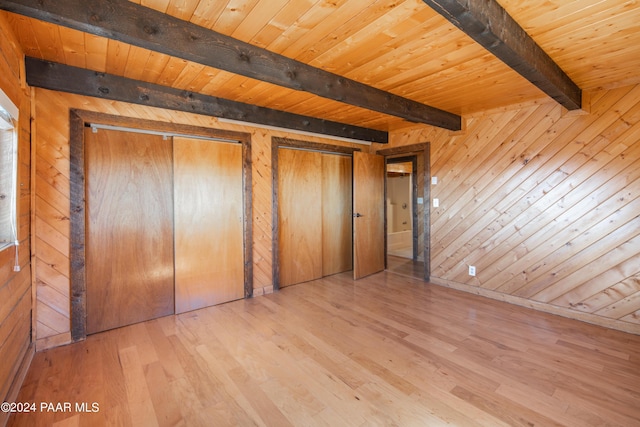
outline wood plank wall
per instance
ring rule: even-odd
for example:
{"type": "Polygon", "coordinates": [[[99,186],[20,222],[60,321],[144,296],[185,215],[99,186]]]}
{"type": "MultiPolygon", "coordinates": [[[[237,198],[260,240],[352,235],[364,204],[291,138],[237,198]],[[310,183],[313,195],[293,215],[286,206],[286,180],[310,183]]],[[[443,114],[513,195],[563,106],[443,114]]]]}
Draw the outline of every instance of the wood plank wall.
{"type": "MultiPolygon", "coordinates": [[[[253,250],[254,296],[272,292],[272,185],[271,140],[273,136],[296,139],[301,136],[285,132],[261,129],[220,122],[215,118],[91,98],[39,89],[34,89],[36,139],[35,137],[35,163],[36,179],[34,190],[36,197],[35,215],[36,219],[35,248],[34,246],[37,287],[37,350],[53,347],[70,342],[69,249],[69,109],[73,108],[129,117],[252,133],[253,237],[253,250]]],[[[356,144],[344,143],[317,137],[305,136],[306,141],[351,146],[356,144]]]]}
{"type": "Polygon", "coordinates": [[[467,118],[466,129],[458,134],[434,128],[393,133],[390,146],[431,141],[431,176],[438,176],[438,184],[431,187],[431,196],[440,200],[440,208],[431,208],[432,282],[634,333],[640,332],[640,172],[640,85],[590,93],[590,114],[568,113],[552,102],[533,103],[516,108],[498,110],[467,118]],[[468,265],[476,266],[477,276],[468,276],[468,265]]]}
{"type": "MultiPolygon", "coordinates": [[[[24,374],[33,353],[31,345],[31,308],[32,294],[30,256],[30,204],[31,200],[30,171],[31,158],[30,149],[30,101],[29,92],[24,83],[21,60],[22,53],[4,18],[0,16],[0,87],[19,109],[18,138],[18,176],[20,188],[18,207],[19,222],[18,228],[20,272],[14,272],[15,256],[14,246],[0,251],[0,400],[5,401],[14,401],[17,395],[17,388],[13,385],[15,380],[20,385],[20,376],[24,374]]],[[[0,426],[5,424],[8,414],[0,412],[0,426]]]]}

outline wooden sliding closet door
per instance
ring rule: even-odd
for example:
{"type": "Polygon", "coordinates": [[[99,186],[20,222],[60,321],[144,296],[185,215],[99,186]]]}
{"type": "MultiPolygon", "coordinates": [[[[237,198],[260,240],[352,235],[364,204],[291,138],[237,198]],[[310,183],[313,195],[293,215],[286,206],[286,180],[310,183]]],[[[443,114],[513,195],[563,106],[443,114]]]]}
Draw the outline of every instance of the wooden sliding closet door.
{"type": "Polygon", "coordinates": [[[326,276],[350,270],[352,269],[352,158],[348,156],[329,154],[322,154],[322,247],[323,251],[322,258],[322,275],[326,276]]]}
{"type": "Polygon", "coordinates": [[[176,312],[180,313],[237,299],[244,297],[243,202],[243,175],[242,144],[220,143],[211,141],[174,137],[175,234],[175,276],[176,312]]]}
{"type": "Polygon", "coordinates": [[[286,286],[315,279],[322,277],[322,162],[320,153],[314,152],[280,148],[278,155],[278,193],[279,267],[280,287],[286,286]]]}
{"type": "Polygon", "coordinates": [[[86,273],[87,333],[94,333],[174,313],[173,222],[172,175],[172,140],[165,140],[160,136],[101,129],[94,133],[88,127],[85,134],[87,228],[86,233],[86,273]]]}

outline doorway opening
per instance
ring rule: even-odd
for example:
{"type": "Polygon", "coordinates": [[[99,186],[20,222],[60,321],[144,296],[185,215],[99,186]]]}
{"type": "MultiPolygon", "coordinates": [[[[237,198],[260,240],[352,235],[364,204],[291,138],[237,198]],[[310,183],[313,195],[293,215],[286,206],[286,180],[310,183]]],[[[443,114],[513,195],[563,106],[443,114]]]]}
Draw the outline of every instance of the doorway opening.
{"type": "Polygon", "coordinates": [[[427,281],[430,277],[430,211],[429,207],[430,193],[430,143],[422,143],[380,150],[376,153],[385,156],[385,262],[387,271],[427,281]]]}
{"type": "Polygon", "coordinates": [[[414,233],[417,229],[414,224],[415,220],[414,193],[415,174],[414,165],[415,161],[388,162],[386,169],[387,190],[386,201],[387,227],[387,254],[404,258],[415,259],[417,255],[417,248],[414,241],[414,233]]]}

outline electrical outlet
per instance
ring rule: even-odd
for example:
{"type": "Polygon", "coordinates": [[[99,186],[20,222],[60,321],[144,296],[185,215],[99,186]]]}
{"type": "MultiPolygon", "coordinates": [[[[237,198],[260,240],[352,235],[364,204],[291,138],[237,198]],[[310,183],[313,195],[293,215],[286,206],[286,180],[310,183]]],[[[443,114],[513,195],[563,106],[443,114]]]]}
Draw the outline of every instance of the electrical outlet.
{"type": "Polygon", "coordinates": [[[19,265],[15,265],[13,269],[14,272],[18,272],[20,271],[20,267],[19,265]]]}
{"type": "Polygon", "coordinates": [[[435,208],[439,207],[439,200],[438,198],[434,198],[433,201],[433,207],[437,207],[435,208]]]}
{"type": "Polygon", "coordinates": [[[471,276],[476,276],[476,267],[474,266],[469,266],[468,270],[468,274],[471,276]]]}

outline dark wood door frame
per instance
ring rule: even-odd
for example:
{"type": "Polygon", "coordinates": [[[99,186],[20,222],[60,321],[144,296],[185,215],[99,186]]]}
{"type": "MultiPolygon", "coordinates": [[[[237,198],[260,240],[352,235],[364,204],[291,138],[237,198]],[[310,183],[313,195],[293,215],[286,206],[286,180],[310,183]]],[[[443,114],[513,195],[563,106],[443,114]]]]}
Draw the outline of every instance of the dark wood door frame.
{"type": "Polygon", "coordinates": [[[243,154],[244,240],[244,298],[251,297],[253,293],[252,222],[251,135],[246,133],[131,118],[75,109],[70,109],[70,274],[71,296],[71,338],[73,342],[86,339],[86,301],[85,238],[86,234],[85,173],[85,152],[84,129],[91,124],[97,124],[172,134],[236,141],[242,145],[243,154]]]}
{"type": "Polygon", "coordinates": [[[281,147],[331,153],[335,154],[352,155],[354,151],[361,151],[360,148],[319,143],[280,137],[272,137],[272,151],[271,155],[272,163],[272,272],[273,290],[276,291],[280,289],[280,273],[279,244],[279,224],[278,205],[279,201],[278,192],[278,151],[281,147]]]}
{"type": "MultiPolygon", "coordinates": [[[[385,156],[386,163],[393,159],[414,156],[423,156],[424,165],[422,178],[417,178],[423,180],[423,199],[424,207],[423,212],[424,230],[423,237],[424,247],[423,251],[424,271],[424,281],[430,281],[430,186],[430,142],[421,143],[378,150],[376,153],[385,156]]],[[[386,236],[386,209],[385,211],[385,238],[386,236]]],[[[386,240],[385,242],[385,263],[386,261],[386,240]]]]}

